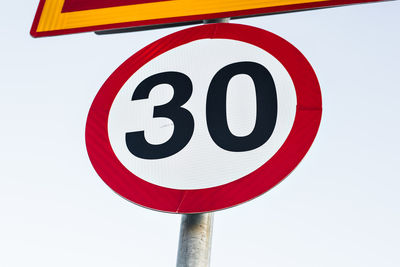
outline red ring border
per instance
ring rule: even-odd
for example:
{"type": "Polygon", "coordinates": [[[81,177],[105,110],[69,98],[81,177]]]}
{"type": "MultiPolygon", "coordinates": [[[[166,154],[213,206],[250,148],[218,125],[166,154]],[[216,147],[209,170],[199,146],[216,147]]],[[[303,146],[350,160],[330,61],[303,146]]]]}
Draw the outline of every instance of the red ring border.
{"type": "Polygon", "coordinates": [[[215,211],[231,207],[250,200],[266,192],[284,179],[301,161],[309,149],[315,138],[320,124],[322,113],[322,104],[320,88],[317,78],[310,64],[304,56],[291,44],[277,35],[261,29],[244,25],[228,23],[219,23],[199,26],[183,30],[169,35],[156,41],[137,52],[116,69],[103,85],[94,100],[88,114],[85,137],[88,154],[93,166],[98,174],[108,186],[121,196],[141,206],[160,211],[175,213],[198,213],[215,211]],[[112,150],[108,135],[108,117],[111,106],[118,92],[129,78],[139,69],[148,62],[161,54],[179,46],[193,41],[208,38],[230,39],[249,43],[266,51],[276,58],[285,67],[292,79],[295,86],[297,101],[296,115],[292,129],[284,143],[274,156],[255,171],[237,180],[220,186],[202,189],[188,190],[173,189],[159,186],[143,180],[132,173],[122,165],[112,150]]]}

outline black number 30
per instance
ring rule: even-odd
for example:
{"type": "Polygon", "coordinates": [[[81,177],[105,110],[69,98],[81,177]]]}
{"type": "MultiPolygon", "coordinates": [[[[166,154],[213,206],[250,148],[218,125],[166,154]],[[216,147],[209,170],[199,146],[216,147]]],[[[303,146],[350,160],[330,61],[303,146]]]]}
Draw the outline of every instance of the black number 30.
{"type": "MultiPolygon", "coordinates": [[[[223,149],[235,152],[248,151],[258,148],[268,141],[275,127],[277,115],[277,101],[276,88],[270,72],[263,66],[254,62],[238,62],[226,66],[217,72],[210,84],[207,97],[206,108],[206,116],[208,129],[211,137],[216,144],[223,149]],[[227,91],[229,82],[233,77],[240,74],[248,75],[253,81],[255,86],[257,109],[255,127],[249,135],[240,137],[233,135],[228,126],[226,108],[227,91]]],[[[151,91],[155,86],[162,84],[169,84],[174,88],[174,94],[172,100],[166,104],[154,107],[153,118],[162,117],[171,119],[175,125],[171,138],[163,144],[155,145],[147,142],[144,135],[144,131],[140,131],[125,133],[126,144],[130,152],[137,157],[145,159],[159,159],[168,157],[177,153],[189,143],[194,131],[194,120],[192,114],[182,106],[190,99],[193,88],[190,78],[183,73],[175,72],[163,72],[151,76],[142,81],[137,87],[132,97],[132,101],[148,98],[151,91]]]]}

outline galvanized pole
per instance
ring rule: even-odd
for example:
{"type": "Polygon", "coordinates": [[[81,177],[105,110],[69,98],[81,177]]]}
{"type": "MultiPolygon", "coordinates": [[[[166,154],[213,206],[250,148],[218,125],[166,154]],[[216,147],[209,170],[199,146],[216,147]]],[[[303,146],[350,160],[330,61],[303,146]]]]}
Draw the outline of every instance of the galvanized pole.
{"type": "MultiPolygon", "coordinates": [[[[213,213],[202,213],[200,214],[186,214],[182,215],[180,233],[177,261],[177,267],[209,267],[210,263],[211,247],[213,223],[213,213]]],[[[220,18],[222,19],[205,20],[204,24],[215,23],[228,23],[230,18],[220,18]]]]}
{"type": "Polygon", "coordinates": [[[210,262],[211,245],[213,221],[213,213],[204,213],[202,214],[188,214],[182,215],[180,235],[178,252],[177,267],[208,267],[210,262]]]}

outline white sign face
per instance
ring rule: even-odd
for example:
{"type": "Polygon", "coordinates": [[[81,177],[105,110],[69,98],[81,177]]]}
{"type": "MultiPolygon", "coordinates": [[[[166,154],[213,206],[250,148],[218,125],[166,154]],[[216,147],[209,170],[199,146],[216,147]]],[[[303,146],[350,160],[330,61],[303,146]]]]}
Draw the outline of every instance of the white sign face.
{"type": "MultiPolygon", "coordinates": [[[[108,123],[108,132],[113,151],[124,166],[139,177],[153,184],[174,189],[198,189],[218,186],[237,180],[259,168],[275,154],[285,141],[292,127],[296,111],[296,92],[290,76],[282,64],[274,57],[260,48],[242,41],[222,39],[202,39],[175,48],[150,61],[139,69],[123,86],[112,103],[108,123]],[[271,136],[259,147],[246,151],[235,152],[224,149],[217,145],[210,136],[206,119],[206,101],[211,81],[218,71],[232,63],[251,62],[259,64],[269,71],[275,85],[278,105],[276,123],[271,136]],[[165,72],[177,72],[185,74],[192,81],[193,89],[190,99],[182,106],[192,114],[194,121],[194,130],[190,141],[178,152],[170,156],[156,159],[145,159],[132,154],[126,143],[126,133],[143,131],[147,142],[154,145],[163,144],[171,138],[175,127],[173,121],[165,117],[153,118],[154,107],[163,105],[171,101],[175,89],[169,84],[159,84],[151,90],[148,98],[132,101],[132,97],[139,84],[147,78],[165,72]]],[[[235,136],[241,137],[250,135],[255,128],[257,117],[257,97],[253,78],[246,74],[239,74],[232,77],[228,85],[226,96],[226,114],[229,130],[235,136]]]]}
{"type": "Polygon", "coordinates": [[[260,29],[243,25],[220,23],[191,28],[167,36],[149,45],[132,56],[115,71],[103,85],[96,97],[89,112],[86,128],[86,144],[91,162],[102,179],[116,192],[127,199],[142,206],[167,212],[182,213],[208,212],[234,206],[256,197],[270,189],[284,179],[297,165],[307,152],[313,141],[318,129],[322,111],[321,96],[317,79],[309,63],[297,49],[280,37],[260,29]]]}

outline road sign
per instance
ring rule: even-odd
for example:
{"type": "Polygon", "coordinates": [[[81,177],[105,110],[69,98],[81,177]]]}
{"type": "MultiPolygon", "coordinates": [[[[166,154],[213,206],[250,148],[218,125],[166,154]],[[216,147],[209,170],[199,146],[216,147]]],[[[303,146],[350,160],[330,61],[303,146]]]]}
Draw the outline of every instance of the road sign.
{"type": "Polygon", "coordinates": [[[268,0],[225,0],[211,1],[199,0],[195,1],[191,0],[116,0],[112,1],[106,0],[41,0],[32,26],[31,35],[35,37],[48,36],[82,32],[143,26],[172,24],[205,20],[226,17],[240,17],[261,14],[279,13],[300,10],[367,2],[381,2],[386,0],[268,0]]]}
{"type": "Polygon", "coordinates": [[[284,179],[297,165],[305,155],[312,143],[318,130],[322,110],[320,88],[315,74],[310,64],[296,48],[280,37],[261,29],[237,24],[220,23],[200,26],[180,31],[162,38],[139,51],[122,64],[106,81],[95,98],[89,112],[86,127],[86,141],[89,157],[99,176],[118,194],[142,206],[161,211],[181,213],[196,213],[213,211],[234,206],[254,198],[267,191],[284,179]]]}

